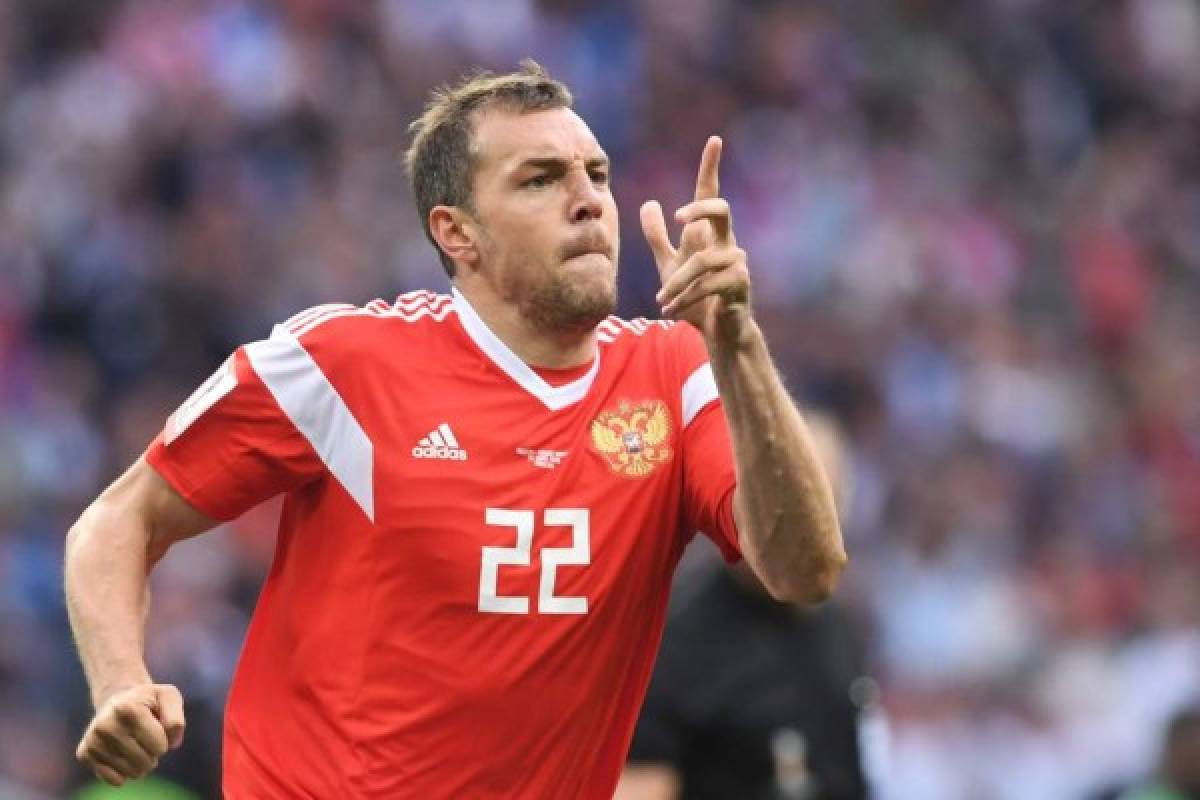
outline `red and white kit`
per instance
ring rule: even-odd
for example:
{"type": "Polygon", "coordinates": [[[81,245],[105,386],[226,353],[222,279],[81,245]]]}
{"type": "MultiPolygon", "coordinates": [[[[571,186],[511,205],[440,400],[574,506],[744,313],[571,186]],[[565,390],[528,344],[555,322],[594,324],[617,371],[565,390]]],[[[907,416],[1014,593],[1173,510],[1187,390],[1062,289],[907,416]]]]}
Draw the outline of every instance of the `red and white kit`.
{"type": "Polygon", "coordinates": [[[729,434],[701,336],[689,324],[610,318],[598,327],[598,357],[575,370],[532,370],[487,328],[463,296],[416,292],[387,304],[318,306],[276,327],[269,339],[244,346],[171,417],[145,457],[192,505],[215,519],[228,520],[275,494],[286,493],[275,558],[253,618],[230,694],[225,724],[224,791],[229,800],[284,798],[605,798],[612,795],[654,662],[674,568],[693,531],[706,531],[730,561],[738,557],[732,502],[735,478],[729,434]]]}

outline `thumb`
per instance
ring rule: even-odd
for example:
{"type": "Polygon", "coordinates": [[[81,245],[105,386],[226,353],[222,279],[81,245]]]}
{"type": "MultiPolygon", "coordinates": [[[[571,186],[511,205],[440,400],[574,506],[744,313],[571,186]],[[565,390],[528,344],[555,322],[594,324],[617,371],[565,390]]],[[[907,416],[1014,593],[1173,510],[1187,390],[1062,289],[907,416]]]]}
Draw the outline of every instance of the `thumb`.
{"type": "Polygon", "coordinates": [[[181,694],[177,688],[171,685],[159,684],[154,687],[156,704],[154,710],[167,735],[170,748],[175,750],[182,744],[184,732],[186,725],[185,721],[183,699],[181,694]]]}
{"type": "Polygon", "coordinates": [[[656,201],[648,201],[640,207],[640,219],[643,232],[653,254],[661,278],[665,279],[670,273],[676,254],[675,248],[671,244],[660,204],[656,201]]]}

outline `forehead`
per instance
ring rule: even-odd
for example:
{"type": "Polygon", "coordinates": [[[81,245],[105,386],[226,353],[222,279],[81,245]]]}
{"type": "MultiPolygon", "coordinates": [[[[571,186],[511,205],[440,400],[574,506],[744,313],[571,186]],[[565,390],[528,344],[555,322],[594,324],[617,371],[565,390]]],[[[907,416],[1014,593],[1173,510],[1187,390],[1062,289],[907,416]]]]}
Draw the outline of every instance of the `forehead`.
{"type": "Polygon", "coordinates": [[[474,121],[473,146],[480,169],[513,167],[530,158],[594,159],[604,157],[604,152],[585,122],[572,109],[560,108],[524,113],[498,108],[482,111],[474,121]]]}

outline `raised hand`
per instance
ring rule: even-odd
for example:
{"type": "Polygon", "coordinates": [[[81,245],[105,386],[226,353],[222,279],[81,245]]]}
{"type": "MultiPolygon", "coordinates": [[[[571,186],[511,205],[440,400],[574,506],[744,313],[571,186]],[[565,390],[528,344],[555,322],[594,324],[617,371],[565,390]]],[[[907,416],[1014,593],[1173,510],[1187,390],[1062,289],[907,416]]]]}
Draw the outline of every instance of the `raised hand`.
{"type": "Polygon", "coordinates": [[[684,225],[678,249],[671,244],[660,204],[656,201],[648,201],[641,207],[640,216],[643,231],[654,256],[662,284],[656,298],[662,306],[664,316],[688,321],[711,340],[744,319],[749,309],[750,284],[746,252],[737,246],[728,202],[719,196],[719,166],[722,144],[720,137],[713,136],[708,139],[700,163],[693,201],[674,212],[676,221],[684,225]]]}

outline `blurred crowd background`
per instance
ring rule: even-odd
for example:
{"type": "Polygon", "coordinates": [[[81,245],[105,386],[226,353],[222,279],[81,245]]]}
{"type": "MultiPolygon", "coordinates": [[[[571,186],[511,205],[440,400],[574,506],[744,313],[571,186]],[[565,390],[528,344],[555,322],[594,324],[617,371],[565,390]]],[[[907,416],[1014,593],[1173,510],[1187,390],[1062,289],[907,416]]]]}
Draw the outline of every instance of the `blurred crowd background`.
{"type": "MultiPolygon", "coordinates": [[[[653,316],[657,277],[635,218],[641,200],[687,201],[705,136],[724,134],[723,185],[754,275],[757,310],[795,395],[839,420],[849,449],[850,490],[844,524],[853,564],[838,595],[865,633],[889,737],[880,797],[899,800],[1083,799],[1152,770],[1164,720],[1200,694],[1200,5],[1193,0],[830,0],[826,2],[438,0],[128,0],[124,2],[0,1],[0,798],[67,797],[85,782],[72,753],[90,711],[60,595],[64,533],[90,499],[146,446],[170,412],[237,344],[266,336],[272,323],[316,302],[356,301],[448,284],[416,218],[398,156],[427,91],[478,65],[506,70],[531,55],[572,86],[580,110],[612,158],[624,229],[621,313],[653,316]]],[[[164,775],[204,797],[214,797],[221,704],[273,542],[271,505],[174,551],[157,570],[147,652],[156,678],[178,683],[190,700],[187,747],[164,763],[164,775]]]]}

